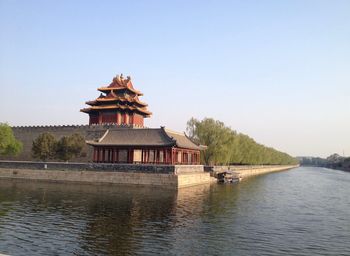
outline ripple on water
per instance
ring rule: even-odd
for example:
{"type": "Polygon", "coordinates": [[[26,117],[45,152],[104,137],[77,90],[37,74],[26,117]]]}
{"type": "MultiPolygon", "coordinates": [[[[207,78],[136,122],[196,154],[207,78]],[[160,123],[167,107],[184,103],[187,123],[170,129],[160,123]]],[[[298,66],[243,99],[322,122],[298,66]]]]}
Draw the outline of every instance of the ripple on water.
{"type": "Polygon", "coordinates": [[[300,168],[294,170],[265,175],[249,179],[236,185],[223,186],[219,185],[201,186],[175,191],[141,187],[95,186],[9,181],[0,181],[0,252],[15,255],[148,255],[158,254],[179,255],[339,255],[350,255],[350,216],[350,198],[343,196],[350,193],[350,173],[314,168],[300,168]]]}

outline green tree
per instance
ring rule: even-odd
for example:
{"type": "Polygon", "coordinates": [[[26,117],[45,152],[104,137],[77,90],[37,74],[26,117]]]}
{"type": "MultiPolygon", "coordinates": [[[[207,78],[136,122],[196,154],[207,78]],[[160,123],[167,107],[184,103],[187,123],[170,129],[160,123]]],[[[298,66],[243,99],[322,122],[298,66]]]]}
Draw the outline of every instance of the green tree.
{"type": "Polygon", "coordinates": [[[54,158],[55,156],[56,148],[56,144],[57,142],[55,138],[51,133],[46,132],[41,134],[33,141],[32,148],[32,154],[34,158],[39,159],[43,161],[54,158]]]}
{"type": "Polygon", "coordinates": [[[258,143],[248,136],[237,132],[226,126],[221,122],[210,118],[206,118],[200,121],[192,117],[187,123],[187,132],[190,138],[196,142],[207,146],[207,148],[201,155],[204,164],[265,164],[295,164],[299,162],[295,159],[287,154],[265,146],[258,143]]]}
{"type": "Polygon", "coordinates": [[[4,156],[17,155],[22,151],[22,143],[16,139],[13,133],[12,129],[9,125],[2,123],[0,123],[0,155],[4,156]]]}
{"type": "Polygon", "coordinates": [[[81,154],[83,149],[85,145],[85,142],[84,137],[79,134],[74,134],[72,135],[67,137],[67,136],[62,137],[57,143],[56,148],[56,155],[55,153],[56,158],[61,159],[59,160],[67,161],[73,158],[73,157],[77,157],[81,154]]]}
{"type": "Polygon", "coordinates": [[[189,137],[198,142],[207,146],[207,148],[202,154],[204,163],[209,164],[222,163],[220,164],[228,163],[229,161],[230,144],[233,143],[233,136],[231,135],[232,131],[228,128],[221,122],[210,118],[207,118],[201,121],[192,118],[187,124],[187,132],[189,133],[189,137]]]}

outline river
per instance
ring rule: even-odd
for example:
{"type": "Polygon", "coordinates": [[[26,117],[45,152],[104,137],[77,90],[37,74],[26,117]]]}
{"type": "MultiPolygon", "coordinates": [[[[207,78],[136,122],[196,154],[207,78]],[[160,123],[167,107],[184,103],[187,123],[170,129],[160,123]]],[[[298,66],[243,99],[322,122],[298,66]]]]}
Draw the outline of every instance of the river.
{"type": "Polygon", "coordinates": [[[129,186],[101,186],[0,180],[0,253],[16,255],[218,255],[350,255],[350,172],[308,167],[253,177],[234,185],[222,185],[214,184],[183,189],[177,191],[157,188],[129,186]]]}

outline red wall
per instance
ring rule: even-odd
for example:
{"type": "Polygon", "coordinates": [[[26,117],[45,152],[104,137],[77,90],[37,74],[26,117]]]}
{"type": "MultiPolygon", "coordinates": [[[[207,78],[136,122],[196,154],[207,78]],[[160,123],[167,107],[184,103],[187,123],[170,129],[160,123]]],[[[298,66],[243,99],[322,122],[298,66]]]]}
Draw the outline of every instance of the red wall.
{"type": "Polygon", "coordinates": [[[142,116],[138,114],[134,114],[133,117],[133,124],[141,126],[145,125],[144,124],[144,120],[143,116],[142,116]]]}
{"type": "Polygon", "coordinates": [[[102,123],[116,123],[117,121],[116,114],[114,113],[103,113],[102,116],[102,123]]]}
{"type": "Polygon", "coordinates": [[[112,113],[100,113],[100,116],[96,115],[91,115],[90,113],[90,119],[89,124],[95,124],[108,123],[123,124],[127,124],[127,125],[131,124],[141,126],[145,125],[144,124],[144,120],[143,116],[138,114],[132,113],[125,113],[116,112],[112,113]]]}
{"type": "Polygon", "coordinates": [[[99,119],[98,116],[94,115],[90,115],[89,125],[90,123],[90,125],[94,124],[98,124],[99,123],[99,119]]]}

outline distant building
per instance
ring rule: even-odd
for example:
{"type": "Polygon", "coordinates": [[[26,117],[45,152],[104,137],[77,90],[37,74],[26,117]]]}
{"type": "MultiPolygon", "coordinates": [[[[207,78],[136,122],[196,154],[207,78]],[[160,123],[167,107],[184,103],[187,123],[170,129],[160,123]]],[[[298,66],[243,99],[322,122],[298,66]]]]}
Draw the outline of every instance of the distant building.
{"type": "Polygon", "coordinates": [[[139,96],[144,95],[133,87],[130,76],[124,79],[122,75],[115,77],[109,86],[98,88],[102,93],[96,100],[86,102],[90,107],[82,109],[81,111],[89,114],[89,125],[102,125],[109,124],[116,125],[106,131],[100,138],[93,140],[86,140],[87,144],[93,146],[93,161],[100,163],[116,163],[179,164],[200,164],[200,150],[204,148],[196,144],[183,133],[171,131],[163,127],[156,129],[144,128],[144,118],[150,117],[152,113],[147,110],[147,104],[140,101],[139,96]]]}

